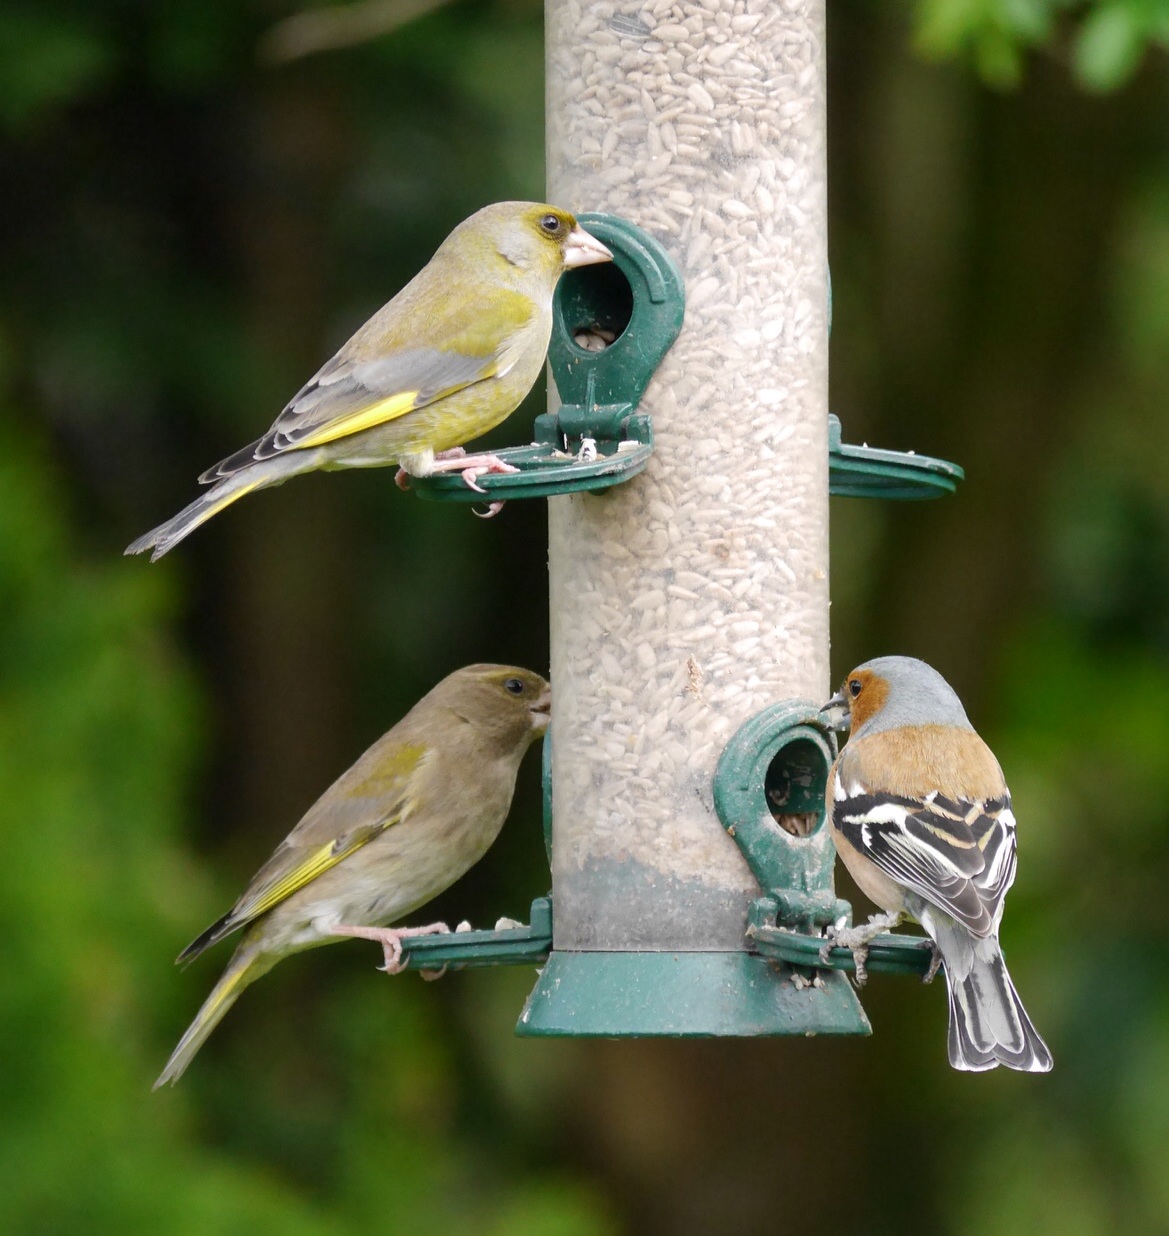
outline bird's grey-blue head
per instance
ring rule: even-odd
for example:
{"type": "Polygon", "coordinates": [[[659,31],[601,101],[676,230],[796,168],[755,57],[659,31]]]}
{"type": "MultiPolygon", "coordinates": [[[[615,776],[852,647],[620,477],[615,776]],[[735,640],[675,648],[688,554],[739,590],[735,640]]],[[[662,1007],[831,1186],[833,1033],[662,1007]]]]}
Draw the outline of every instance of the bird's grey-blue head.
{"type": "Polygon", "coordinates": [[[866,662],[847,675],[840,691],[821,709],[835,729],[850,729],[850,737],[854,738],[905,726],[944,725],[967,730],[973,730],[958,696],[937,671],[919,659],[900,656],[885,656],[866,662]]]}

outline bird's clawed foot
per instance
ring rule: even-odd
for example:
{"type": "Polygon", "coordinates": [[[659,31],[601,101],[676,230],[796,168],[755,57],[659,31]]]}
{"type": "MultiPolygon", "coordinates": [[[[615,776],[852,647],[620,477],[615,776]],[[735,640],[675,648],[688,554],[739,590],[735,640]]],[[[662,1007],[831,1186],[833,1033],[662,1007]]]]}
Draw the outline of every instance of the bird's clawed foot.
{"type": "Polygon", "coordinates": [[[433,463],[429,469],[428,475],[440,472],[459,471],[464,483],[477,492],[486,493],[484,489],[477,484],[479,477],[490,474],[514,473],[521,470],[493,454],[467,455],[461,447],[435,455],[433,463]]]}
{"type": "Polygon", "coordinates": [[[461,468],[461,477],[466,485],[477,492],[483,493],[487,492],[477,482],[479,477],[490,474],[497,474],[516,473],[521,470],[517,467],[507,463],[494,455],[475,456],[461,462],[468,466],[461,468]]]}
{"type": "Polygon", "coordinates": [[[827,952],[832,947],[846,947],[852,954],[855,967],[855,981],[857,986],[864,986],[867,981],[866,963],[871,942],[879,935],[896,926],[902,921],[903,915],[897,911],[872,916],[864,925],[851,928],[828,927],[826,940],[821,949],[821,961],[827,963],[827,952]]]}
{"type": "MultiPolygon", "coordinates": [[[[492,454],[468,456],[464,447],[455,447],[435,455],[428,465],[414,473],[399,465],[394,479],[399,488],[407,491],[411,475],[431,475],[443,472],[458,471],[465,484],[477,493],[486,494],[486,490],[476,482],[483,475],[515,473],[521,470],[492,454]]],[[[502,509],[504,502],[497,500],[488,503],[486,510],[473,512],[481,518],[492,518],[502,509]]]]}
{"type": "MultiPolygon", "coordinates": [[[[332,934],[372,940],[383,945],[385,965],[379,969],[390,975],[400,974],[406,967],[402,963],[403,946],[401,941],[414,937],[437,934],[449,934],[451,929],[447,924],[439,922],[423,926],[410,928],[383,928],[360,926],[336,925],[331,928],[332,934]]],[[[443,971],[433,972],[423,972],[423,977],[438,978],[443,971]]]]}

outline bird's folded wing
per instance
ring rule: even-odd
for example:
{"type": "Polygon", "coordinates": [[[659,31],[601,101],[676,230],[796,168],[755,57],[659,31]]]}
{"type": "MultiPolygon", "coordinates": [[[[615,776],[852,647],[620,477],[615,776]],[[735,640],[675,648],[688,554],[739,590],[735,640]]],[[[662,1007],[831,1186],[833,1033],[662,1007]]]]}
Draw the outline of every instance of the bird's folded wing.
{"type": "MultiPolygon", "coordinates": [[[[477,383],[507,373],[532,319],[532,303],[523,297],[504,297],[496,307],[490,325],[467,320],[466,306],[452,318],[442,346],[424,345],[388,349],[385,355],[364,359],[343,349],[296,394],[263,437],[208,470],[198,479],[205,484],[220,480],[247,466],[291,450],[314,448],[387,423],[477,383]]],[[[432,323],[428,335],[445,334],[432,323]]]]}
{"type": "MultiPolygon", "coordinates": [[[[228,913],[208,928],[179,955],[178,962],[187,962],[228,934],[260,917],[408,816],[412,807],[410,788],[414,774],[426,757],[423,746],[396,747],[393,771],[377,780],[376,809],[370,810],[370,799],[349,797],[337,803],[329,802],[332,790],[318,802],[257,873],[244,893],[228,913]],[[343,822],[344,816],[360,817],[347,827],[343,822]]],[[[333,790],[341,789],[360,767],[360,762],[333,790]]],[[[372,781],[366,780],[362,786],[372,788],[372,781]]]]}
{"type": "Polygon", "coordinates": [[[396,813],[369,824],[362,825],[328,843],[311,849],[291,845],[281,848],[260,874],[265,877],[250,888],[246,897],[233,909],[232,918],[235,925],[240,925],[260,916],[336,865],[398,821],[401,814],[396,813]]]}
{"type": "Polygon", "coordinates": [[[935,792],[918,799],[876,793],[859,783],[846,783],[838,775],[834,785],[833,821],[848,842],[893,880],[907,887],[981,936],[993,931],[1001,917],[1003,900],[1014,878],[1016,861],[1015,823],[1008,796],[982,800],[950,800],[935,792]]]}

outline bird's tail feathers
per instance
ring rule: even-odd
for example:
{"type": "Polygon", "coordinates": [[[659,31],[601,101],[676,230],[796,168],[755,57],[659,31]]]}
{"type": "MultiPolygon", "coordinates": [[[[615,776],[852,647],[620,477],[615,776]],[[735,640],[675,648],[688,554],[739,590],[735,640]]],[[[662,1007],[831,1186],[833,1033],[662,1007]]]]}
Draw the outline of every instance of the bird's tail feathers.
{"type": "Polygon", "coordinates": [[[1009,975],[996,937],[977,938],[961,925],[940,914],[922,914],[922,922],[942,952],[949,995],[949,1023],[948,1044],[950,1065],[962,1071],[985,1071],[1002,1064],[1019,1071],[1048,1072],[1054,1064],[1049,1049],[1032,1024],[1009,975]]]}
{"type": "Polygon", "coordinates": [[[217,943],[239,927],[241,923],[233,919],[233,911],[229,911],[211,925],[182,950],[176,959],[176,964],[186,965],[202,954],[206,949],[217,943]]]}
{"type": "Polygon", "coordinates": [[[183,1074],[197,1052],[246,987],[270,969],[275,959],[264,955],[245,939],[235,953],[224,972],[176,1046],[153,1088],[157,1089],[169,1082],[173,1085],[183,1074]]]}
{"type": "Polygon", "coordinates": [[[157,560],[202,524],[245,495],[258,489],[275,486],[292,476],[311,467],[312,461],[297,452],[258,463],[227,476],[173,517],[136,540],[124,551],[128,556],[151,550],[151,561],[157,560]]]}
{"type": "Polygon", "coordinates": [[[257,461],[256,453],[266,439],[259,439],[242,448],[202,473],[197,479],[200,485],[210,485],[227,478],[253,466],[257,461]]]}

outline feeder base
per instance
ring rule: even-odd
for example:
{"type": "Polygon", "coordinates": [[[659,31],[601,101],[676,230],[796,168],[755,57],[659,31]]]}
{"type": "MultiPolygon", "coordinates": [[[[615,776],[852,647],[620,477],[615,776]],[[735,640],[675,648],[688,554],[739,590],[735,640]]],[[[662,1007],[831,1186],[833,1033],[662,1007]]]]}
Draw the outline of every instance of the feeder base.
{"type": "Polygon", "coordinates": [[[745,952],[586,952],[552,951],[515,1027],[520,1036],[645,1037],[741,1037],[760,1036],[869,1035],[872,1027],[844,974],[826,971],[800,971],[745,952]]]}

